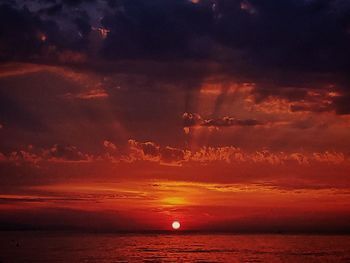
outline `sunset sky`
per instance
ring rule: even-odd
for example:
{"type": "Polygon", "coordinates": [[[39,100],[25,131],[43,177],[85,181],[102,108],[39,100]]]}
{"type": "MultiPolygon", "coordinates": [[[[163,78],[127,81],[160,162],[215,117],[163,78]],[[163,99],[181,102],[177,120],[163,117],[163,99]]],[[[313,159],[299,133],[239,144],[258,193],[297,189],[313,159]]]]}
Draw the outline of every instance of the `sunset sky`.
{"type": "Polygon", "coordinates": [[[101,231],[137,231],[170,230],[173,220],[181,222],[181,230],[236,231],[285,231],[350,232],[350,2],[346,0],[120,0],[36,0],[0,0],[0,229],[71,229],[101,231]]]}

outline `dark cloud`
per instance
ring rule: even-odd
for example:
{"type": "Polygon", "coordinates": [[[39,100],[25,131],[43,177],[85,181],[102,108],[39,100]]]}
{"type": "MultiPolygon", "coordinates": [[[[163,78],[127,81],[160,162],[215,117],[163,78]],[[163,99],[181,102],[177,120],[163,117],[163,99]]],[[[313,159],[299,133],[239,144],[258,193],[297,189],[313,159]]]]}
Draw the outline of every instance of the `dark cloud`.
{"type": "Polygon", "coordinates": [[[306,111],[307,112],[326,112],[331,110],[332,109],[328,106],[326,106],[315,104],[308,105],[306,104],[292,104],[290,108],[292,112],[306,111]]]}
{"type": "Polygon", "coordinates": [[[88,161],[92,158],[86,153],[82,153],[76,146],[55,144],[51,147],[45,149],[43,148],[34,147],[30,145],[22,149],[17,149],[6,154],[1,154],[0,161],[12,163],[18,165],[28,165],[26,164],[37,166],[41,162],[73,162],[88,161]]]}
{"type": "Polygon", "coordinates": [[[231,117],[222,117],[224,118],[212,119],[204,120],[204,122],[200,125],[202,126],[217,127],[221,127],[240,126],[251,126],[262,125],[263,123],[257,120],[253,119],[243,119],[245,120],[238,119],[231,117]]]}
{"type": "Polygon", "coordinates": [[[130,1],[121,1],[113,14],[105,17],[101,23],[111,31],[105,42],[103,53],[106,57],[123,58],[131,58],[174,59],[194,57],[207,56],[207,54],[200,54],[195,42],[200,40],[201,37],[208,35],[211,29],[213,16],[210,3],[205,3],[195,4],[190,1],[185,0],[177,1],[164,1],[160,0],[152,1],[132,0],[130,1]]]}
{"type": "Polygon", "coordinates": [[[59,159],[72,161],[87,160],[86,155],[85,155],[78,150],[77,147],[68,145],[69,146],[64,146],[56,144],[49,150],[47,154],[50,156],[49,158],[59,159]]]}
{"type": "Polygon", "coordinates": [[[39,34],[40,34],[41,24],[40,19],[34,15],[26,8],[20,9],[16,9],[8,5],[0,5],[0,59],[13,58],[18,59],[22,59],[34,54],[39,53],[42,45],[39,34]]]}
{"type": "Polygon", "coordinates": [[[41,8],[39,12],[41,14],[45,14],[49,16],[52,16],[57,15],[61,12],[63,7],[62,4],[58,4],[54,3],[54,4],[48,7],[41,8]]]}
{"type": "Polygon", "coordinates": [[[31,61],[60,63],[60,56],[61,52],[74,51],[85,52],[85,57],[89,43],[89,34],[91,30],[90,18],[86,11],[73,9],[67,14],[62,12],[62,4],[56,4],[48,6],[43,4],[43,7],[36,11],[32,4],[28,3],[27,5],[4,4],[0,4],[0,59],[3,60],[31,61]]]}
{"type": "Polygon", "coordinates": [[[179,162],[184,160],[184,151],[181,149],[179,149],[168,146],[162,149],[161,150],[161,157],[162,161],[169,163],[174,163],[179,162]]]}
{"type": "Polygon", "coordinates": [[[221,127],[242,126],[252,126],[263,125],[264,123],[260,121],[253,119],[239,119],[232,117],[224,116],[226,117],[211,119],[203,119],[200,115],[193,113],[195,114],[185,112],[183,115],[183,123],[184,127],[200,126],[207,127],[221,127]]]}
{"type": "Polygon", "coordinates": [[[95,0],[62,0],[62,3],[72,6],[77,6],[83,3],[88,3],[95,2],[95,0]]]}
{"type": "MultiPolygon", "coordinates": [[[[154,1],[126,0],[104,3],[104,1],[78,1],[65,0],[47,5],[42,2],[43,8],[39,11],[54,14],[59,13],[63,6],[81,6],[80,14],[74,19],[79,31],[89,32],[90,18],[86,13],[91,5],[97,10],[102,10],[103,4],[109,4],[110,8],[102,13],[102,19],[101,24],[110,31],[105,40],[101,54],[108,59],[115,58],[139,59],[143,58],[160,59],[209,58],[223,62],[241,60],[237,64],[256,66],[261,70],[263,65],[269,69],[279,69],[315,72],[345,72],[349,65],[349,21],[350,4],[345,1],[316,0],[312,1],[300,1],[289,0],[277,2],[272,0],[262,2],[254,0],[249,1],[209,0],[203,0],[196,2],[185,0],[158,0],[154,1]]],[[[38,11],[27,4],[23,9],[2,5],[2,23],[7,25],[8,30],[17,29],[13,34],[18,37],[29,37],[34,38],[36,29],[40,29],[43,20],[38,11]]],[[[67,20],[71,19],[73,14],[77,15],[77,10],[73,8],[67,10],[67,20]]]]}
{"type": "MultiPolygon", "coordinates": [[[[160,80],[175,80],[181,88],[187,89],[189,104],[195,104],[191,97],[200,86],[201,80],[210,74],[222,73],[226,79],[234,77],[242,82],[250,81],[256,83],[256,102],[262,101],[271,94],[278,97],[287,97],[291,101],[301,99],[306,96],[304,88],[318,86],[322,88],[330,84],[335,85],[340,92],[340,97],[334,99],[329,108],[339,114],[348,114],[347,101],[350,82],[348,75],[350,56],[350,5],[348,1],[314,0],[310,1],[296,0],[277,1],[237,0],[165,0],[145,1],[139,0],[101,1],[27,1],[9,2],[0,6],[0,58],[10,60],[33,60],[41,62],[60,63],[84,66],[105,72],[118,71],[149,74],[160,80]],[[117,64],[121,59],[138,63],[143,66],[117,64]],[[160,66],[154,65],[154,61],[162,62],[160,66]],[[291,92],[290,87],[297,88],[291,92]],[[212,69],[209,65],[216,65],[212,69]]],[[[224,88],[222,94],[217,100],[212,118],[216,118],[226,93],[224,88]]],[[[311,107],[311,111],[325,111],[324,107],[311,107]]],[[[185,111],[196,111],[195,106],[187,105],[185,111]]],[[[302,110],[306,107],[295,106],[294,110],[302,110]]]]}
{"type": "Polygon", "coordinates": [[[143,143],[135,142],[138,147],[140,147],[145,155],[153,156],[157,156],[159,153],[159,146],[152,142],[145,142],[143,143]]]}
{"type": "Polygon", "coordinates": [[[197,125],[197,124],[202,122],[202,118],[199,114],[193,113],[189,113],[185,112],[182,117],[183,119],[183,126],[185,127],[189,127],[197,125]]]}
{"type": "Polygon", "coordinates": [[[189,1],[158,1],[146,2],[138,0],[120,1],[111,15],[107,15],[102,22],[104,26],[111,30],[105,42],[103,54],[109,58],[154,58],[158,59],[185,58],[210,58],[227,62],[250,68],[250,74],[276,69],[300,72],[344,72],[348,67],[349,22],[347,16],[350,6],[342,1],[294,1],[290,0],[277,3],[271,0],[262,2],[256,1],[200,1],[196,4],[189,1]]]}

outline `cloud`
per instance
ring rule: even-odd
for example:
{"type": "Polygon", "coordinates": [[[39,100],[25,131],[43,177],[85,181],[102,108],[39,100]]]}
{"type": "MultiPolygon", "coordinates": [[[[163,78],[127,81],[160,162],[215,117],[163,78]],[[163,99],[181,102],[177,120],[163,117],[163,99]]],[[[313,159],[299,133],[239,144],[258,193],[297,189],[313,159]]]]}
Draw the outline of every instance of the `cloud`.
{"type": "Polygon", "coordinates": [[[154,143],[152,142],[138,142],[134,140],[131,139],[128,141],[130,153],[126,156],[125,155],[125,160],[130,162],[137,161],[154,161],[159,162],[160,158],[160,147],[154,143]]]}
{"type": "Polygon", "coordinates": [[[92,154],[80,151],[76,146],[56,144],[49,148],[38,148],[31,145],[22,150],[13,151],[8,154],[2,154],[1,160],[18,163],[31,163],[37,165],[44,162],[89,162],[110,161],[118,163],[130,163],[143,161],[161,164],[176,165],[183,166],[181,165],[201,164],[206,165],[218,163],[235,164],[249,163],[254,164],[282,165],[292,163],[300,165],[309,165],[317,163],[340,164],[344,164],[350,162],[350,158],[345,153],[333,151],[315,152],[304,153],[298,152],[274,152],[262,149],[251,152],[242,150],[238,147],[230,146],[212,147],[204,146],[195,150],[191,150],[184,148],[177,148],[169,146],[161,146],[154,142],[141,142],[130,139],[126,148],[118,147],[113,143],[107,140],[103,141],[105,152],[101,154],[92,154]]]}
{"type": "Polygon", "coordinates": [[[202,117],[198,114],[194,113],[190,113],[184,112],[182,116],[183,120],[183,126],[186,127],[191,127],[197,125],[202,122],[202,117]]]}
{"type": "Polygon", "coordinates": [[[220,119],[212,119],[204,120],[204,122],[200,125],[202,126],[217,127],[221,127],[240,126],[253,126],[262,125],[263,123],[254,119],[246,119],[242,120],[240,119],[236,119],[232,117],[224,117],[220,119]]]}
{"type": "MultiPolygon", "coordinates": [[[[290,87],[295,88],[293,94],[287,95],[291,100],[302,97],[305,90],[317,86],[324,90],[326,85],[334,85],[338,89],[340,96],[332,100],[330,105],[293,105],[292,111],[309,111],[318,112],[333,111],[341,115],[350,114],[346,103],[350,81],[347,75],[349,56],[348,47],[350,43],[349,31],[350,23],[349,19],[350,5],[347,1],[330,1],[326,0],[304,1],[287,0],[277,3],[273,0],[261,2],[253,0],[186,1],[160,0],[149,2],[138,0],[124,0],[113,3],[109,1],[71,1],[41,2],[33,5],[31,1],[14,1],[0,6],[0,29],[1,35],[0,58],[7,60],[24,61],[35,61],[39,63],[55,63],[87,68],[102,72],[151,72],[160,79],[176,79],[191,94],[207,76],[220,74],[223,80],[235,78],[242,82],[254,82],[261,98],[257,98],[257,102],[262,100],[267,89],[277,97],[284,98],[290,87]],[[122,66],[118,63],[140,63],[139,68],[122,66]],[[154,67],[155,63],[160,63],[160,69],[154,67]]],[[[186,107],[186,111],[195,112],[195,109],[186,107]]]]}
{"type": "Polygon", "coordinates": [[[348,95],[348,91],[332,85],[329,85],[322,88],[302,88],[298,87],[290,88],[292,87],[278,89],[274,88],[256,88],[252,90],[251,96],[254,102],[253,108],[263,111],[272,113],[273,112],[277,113],[282,111],[287,112],[310,112],[314,113],[333,112],[339,115],[343,115],[348,114],[348,108],[346,103],[348,95]]]}
{"type": "Polygon", "coordinates": [[[109,150],[113,151],[117,150],[117,148],[115,144],[107,140],[106,139],[103,143],[104,147],[109,150]]]}
{"type": "Polygon", "coordinates": [[[18,10],[10,6],[5,4],[0,4],[0,42],[2,43],[0,46],[0,59],[9,58],[18,56],[23,57],[27,57],[34,54],[39,52],[42,44],[38,34],[41,28],[40,20],[32,14],[26,9],[18,10]]]}
{"type": "Polygon", "coordinates": [[[264,123],[254,119],[238,119],[231,117],[226,116],[221,118],[211,119],[203,119],[199,114],[193,113],[189,113],[185,112],[182,117],[183,119],[183,124],[185,128],[196,126],[209,127],[221,127],[242,126],[254,126],[263,125],[264,123]]]}
{"type": "Polygon", "coordinates": [[[130,153],[121,157],[121,160],[134,161],[150,161],[160,163],[176,163],[180,165],[186,164],[197,163],[208,164],[218,162],[233,164],[242,163],[278,165],[282,165],[292,163],[300,165],[308,165],[318,163],[327,163],[336,165],[343,163],[348,163],[350,160],[344,153],[331,151],[308,153],[293,152],[289,153],[279,152],[273,152],[266,150],[260,150],[253,152],[248,152],[236,147],[231,146],[215,147],[202,147],[197,150],[192,150],[176,148],[168,146],[162,147],[153,142],[146,142],[144,143],[133,140],[129,140],[130,153]]]}
{"type": "Polygon", "coordinates": [[[70,99],[80,99],[84,100],[97,99],[101,99],[106,98],[109,96],[107,92],[103,89],[94,89],[84,92],[83,92],[76,94],[68,93],[64,95],[65,98],[70,99]]]}
{"type": "Polygon", "coordinates": [[[160,158],[162,163],[164,164],[177,165],[181,165],[182,161],[184,160],[186,152],[183,150],[177,148],[169,147],[171,146],[166,146],[166,147],[161,149],[160,154],[160,158]]]}
{"type": "Polygon", "coordinates": [[[44,155],[47,155],[48,158],[52,160],[58,160],[76,161],[87,160],[88,158],[86,154],[84,154],[78,150],[76,146],[69,146],[71,145],[66,146],[55,144],[55,145],[48,150],[49,151],[44,152],[44,155]]]}
{"type": "Polygon", "coordinates": [[[92,155],[79,151],[76,146],[56,144],[49,148],[40,148],[30,145],[23,149],[19,150],[12,151],[7,154],[3,154],[1,160],[14,163],[17,165],[29,163],[28,164],[39,166],[40,163],[45,162],[77,162],[92,161],[92,155]]]}
{"type": "MultiPolygon", "coordinates": [[[[275,189],[279,191],[291,191],[303,189],[336,189],[348,192],[349,184],[348,176],[350,169],[350,158],[348,153],[332,151],[306,152],[301,151],[285,152],[275,152],[264,149],[253,151],[248,151],[232,146],[202,147],[191,150],[186,148],[163,146],[153,142],[141,142],[131,139],[127,145],[118,145],[117,151],[105,146],[102,152],[91,154],[72,146],[53,146],[49,148],[40,148],[32,146],[0,155],[0,180],[4,194],[12,194],[16,191],[22,195],[35,195],[35,189],[39,189],[43,185],[51,185],[52,189],[48,188],[42,190],[45,196],[56,191],[60,184],[65,184],[59,189],[73,193],[82,192],[91,197],[93,191],[97,197],[103,195],[111,199],[120,198],[127,200],[144,189],[139,187],[142,180],[169,180],[179,182],[209,183],[217,185],[226,184],[239,184],[245,192],[252,184],[257,185],[256,189],[275,189]],[[90,183],[100,181],[107,183],[125,182],[128,188],[123,192],[117,187],[91,188],[90,183]],[[69,185],[73,182],[84,185],[79,189],[69,185]]],[[[236,191],[234,186],[232,189],[219,189],[218,191],[236,191]]],[[[166,193],[172,193],[175,198],[176,193],[167,189],[166,193]]]]}
{"type": "Polygon", "coordinates": [[[252,15],[256,14],[257,12],[257,11],[254,7],[249,1],[243,0],[242,2],[241,0],[240,7],[241,9],[252,15]]]}
{"type": "MultiPolygon", "coordinates": [[[[18,1],[18,4],[2,5],[3,13],[3,24],[10,25],[6,31],[7,40],[24,37],[24,31],[33,41],[38,32],[46,35],[48,44],[64,50],[82,50],[89,54],[88,47],[91,41],[89,37],[92,28],[103,28],[108,34],[104,39],[98,56],[110,60],[123,58],[140,60],[141,58],[174,60],[183,59],[206,59],[218,61],[231,72],[237,65],[241,65],[242,71],[251,76],[256,75],[273,74],[277,79],[279,75],[272,72],[281,69],[285,71],[282,77],[286,78],[290,72],[307,72],[332,73],[332,77],[337,77],[335,73],[345,76],[348,58],[347,47],[349,43],[348,28],[350,23],[348,17],[350,6],[347,1],[298,1],[288,0],[278,3],[272,0],[262,2],[256,1],[228,0],[191,2],[186,0],[180,1],[171,0],[146,2],[139,0],[123,0],[115,3],[100,1],[74,1],[74,5],[79,6],[79,10],[72,8],[72,1],[58,1],[54,3],[40,3],[36,9],[29,3],[18,1]],[[102,18],[101,23],[95,22],[102,18]]],[[[40,38],[31,45],[40,50],[40,38]]],[[[18,40],[19,48],[17,53],[26,46],[18,40]]],[[[4,42],[6,47],[11,48],[10,43],[4,42]]]]}
{"type": "Polygon", "coordinates": [[[112,58],[154,58],[159,59],[170,58],[175,59],[187,57],[198,57],[203,56],[201,46],[194,46],[194,40],[199,39],[208,33],[213,17],[211,6],[209,3],[202,3],[194,4],[189,1],[160,1],[146,2],[138,0],[120,1],[111,14],[104,17],[102,21],[103,26],[111,31],[105,41],[102,53],[105,57],[112,58]]]}

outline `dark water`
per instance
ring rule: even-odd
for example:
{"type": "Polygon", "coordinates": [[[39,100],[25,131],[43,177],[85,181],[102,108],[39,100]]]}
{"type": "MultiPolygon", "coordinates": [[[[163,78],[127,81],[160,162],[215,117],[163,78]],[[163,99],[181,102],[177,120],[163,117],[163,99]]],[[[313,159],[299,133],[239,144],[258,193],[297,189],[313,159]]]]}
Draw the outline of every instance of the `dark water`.
{"type": "Polygon", "coordinates": [[[86,234],[30,232],[0,232],[0,262],[273,262],[350,262],[350,236],[288,235],[223,235],[217,234],[207,235],[193,234],[179,235],[175,234],[171,235],[162,234],[158,235],[108,234],[86,234]]]}

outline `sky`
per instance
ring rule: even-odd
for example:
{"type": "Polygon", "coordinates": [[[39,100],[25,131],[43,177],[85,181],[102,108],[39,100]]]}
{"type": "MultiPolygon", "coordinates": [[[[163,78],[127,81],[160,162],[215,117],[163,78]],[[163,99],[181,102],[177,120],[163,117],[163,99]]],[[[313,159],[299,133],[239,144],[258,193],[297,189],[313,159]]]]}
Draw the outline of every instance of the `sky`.
{"type": "Polygon", "coordinates": [[[350,232],[350,133],[350,3],[346,0],[241,0],[36,0],[0,0],[0,229],[38,229],[100,231],[138,231],[171,230],[171,222],[179,220],[182,230],[196,231],[259,232],[350,232]]]}

